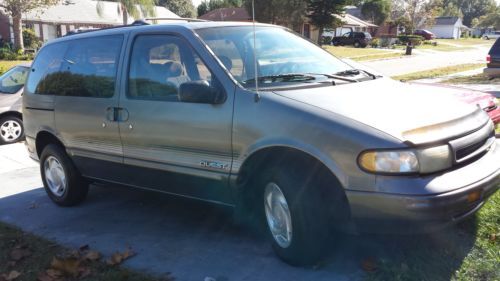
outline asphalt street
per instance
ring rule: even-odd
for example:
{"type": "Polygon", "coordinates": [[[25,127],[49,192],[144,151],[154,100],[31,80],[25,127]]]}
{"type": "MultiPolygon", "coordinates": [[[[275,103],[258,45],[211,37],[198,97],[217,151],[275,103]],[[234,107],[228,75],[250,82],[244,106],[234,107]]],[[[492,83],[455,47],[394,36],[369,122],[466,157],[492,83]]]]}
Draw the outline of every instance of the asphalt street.
{"type": "MultiPolygon", "coordinates": [[[[324,247],[330,254],[324,263],[316,268],[298,268],[289,266],[276,258],[269,244],[258,234],[237,226],[233,223],[231,212],[221,207],[190,200],[117,186],[93,186],[86,201],[79,206],[68,208],[58,207],[50,201],[42,187],[38,165],[28,158],[24,144],[0,145],[0,221],[17,226],[24,230],[52,240],[70,248],[76,248],[86,244],[108,256],[117,251],[122,251],[129,247],[138,254],[125,262],[124,266],[160,276],[169,273],[179,281],[204,281],[208,276],[218,281],[257,280],[362,280],[366,274],[362,267],[363,261],[375,257],[378,261],[387,258],[404,263],[407,255],[414,251],[412,247],[413,236],[393,236],[341,235],[330,245],[324,247]]],[[[449,233],[455,232],[454,228],[428,236],[429,242],[448,244],[449,233]]],[[[441,262],[430,259],[429,264],[433,266],[441,262]]],[[[451,245],[449,249],[455,249],[457,245],[451,245]]]]}

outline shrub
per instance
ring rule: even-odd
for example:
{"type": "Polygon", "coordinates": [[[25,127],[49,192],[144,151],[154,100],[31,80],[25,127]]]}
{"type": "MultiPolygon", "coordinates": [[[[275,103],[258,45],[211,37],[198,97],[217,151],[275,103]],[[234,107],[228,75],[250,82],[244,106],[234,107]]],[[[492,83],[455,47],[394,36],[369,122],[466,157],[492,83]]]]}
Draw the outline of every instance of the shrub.
{"type": "Polygon", "coordinates": [[[398,35],[398,40],[399,40],[401,44],[406,44],[410,42],[413,46],[417,46],[422,44],[423,40],[424,41],[422,36],[416,35],[400,35],[399,37],[398,35]]]}
{"type": "Polygon", "coordinates": [[[330,45],[333,37],[331,36],[322,36],[322,44],[329,45],[330,45]]]}
{"type": "Polygon", "coordinates": [[[378,38],[373,38],[371,42],[370,41],[370,45],[374,48],[380,47],[379,46],[380,43],[378,38]]]}
{"type": "Polygon", "coordinates": [[[33,29],[23,29],[23,40],[25,47],[26,48],[33,49],[37,49],[41,47],[43,43],[41,39],[38,37],[36,35],[33,29]]]}

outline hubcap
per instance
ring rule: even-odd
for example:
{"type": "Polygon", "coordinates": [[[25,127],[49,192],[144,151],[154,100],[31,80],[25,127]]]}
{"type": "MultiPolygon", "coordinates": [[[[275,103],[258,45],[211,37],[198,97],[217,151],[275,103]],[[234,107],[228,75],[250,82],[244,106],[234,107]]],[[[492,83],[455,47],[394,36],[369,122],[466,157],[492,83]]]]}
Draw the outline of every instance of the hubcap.
{"type": "Polygon", "coordinates": [[[22,132],[22,127],[20,123],[16,121],[12,120],[9,120],[4,122],[4,123],[0,125],[0,135],[3,141],[6,142],[12,142],[16,140],[21,136],[22,132]]]}
{"type": "Polygon", "coordinates": [[[274,239],[279,246],[286,249],[292,242],[292,223],[290,211],[284,194],[276,183],[271,182],[265,187],[264,198],[265,212],[268,226],[274,239]]]}
{"type": "Polygon", "coordinates": [[[50,155],[45,161],[44,165],[44,169],[45,177],[48,187],[53,194],[60,197],[65,193],[67,186],[66,176],[63,167],[60,163],[58,159],[50,155]]]}

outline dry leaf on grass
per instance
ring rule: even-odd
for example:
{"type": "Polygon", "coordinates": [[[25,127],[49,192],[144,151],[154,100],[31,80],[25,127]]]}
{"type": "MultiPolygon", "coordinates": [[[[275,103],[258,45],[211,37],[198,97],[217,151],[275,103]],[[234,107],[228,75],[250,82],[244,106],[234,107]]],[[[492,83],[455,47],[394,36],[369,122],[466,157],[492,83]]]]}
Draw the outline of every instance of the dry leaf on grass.
{"type": "Polygon", "coordinates": [[[0,275],[0,280],[11,281],[12,281],[18,278],[18,277],[22,274],[15,270],[8,273],[9,274],[4,274],[0,275]]]}
{"type": "Polygon", "coordinates": [[[107,264],[112,266],[121,264],[123,261],[135,255],[135,251],[134,253],[131,249],[129,249],[122,253],[117,252],[112,255],[106,262],[107,264]]]}
{"type": "Polygon", "coordinates": [[[375,258],[371,257],[368,258],[362,261],[362,268],[363,270],[368,272],[372,272],[377,270],[377,264],[375,258]]]}
{"type": "Polygon", "coordinates": [[[499,234],[494,233],[489,235],[491,236],[489,237],[490,241],[495,241],[497,238],[499,234]]]}
{"type": "Polygon", "coordinates": [[[80,262],[82,262],[80,260],[72,257],[63,259],[60,259],[56,257],[54,257],[51,263],[51,269],[56,270],[61,272],[65,275],[69,275],[75,277],[77,277],[79,273],[80,262]]]}
{"type": "Polygon", "coordinates": [[[13,249],[10,254],[10,258],[15,261],[19,261],[26,257],[30,256],[31,254],[31,253],[28,249],[18,248],[17,247],[13,249]]]}
{"type": "Polygon", "coordinates": [[[89,251],[83,256],[83,259],[90,261],[96,261],[100,259],[101,258],[101,254],[97,251],[91,251],[93,250],[89,251]]]}

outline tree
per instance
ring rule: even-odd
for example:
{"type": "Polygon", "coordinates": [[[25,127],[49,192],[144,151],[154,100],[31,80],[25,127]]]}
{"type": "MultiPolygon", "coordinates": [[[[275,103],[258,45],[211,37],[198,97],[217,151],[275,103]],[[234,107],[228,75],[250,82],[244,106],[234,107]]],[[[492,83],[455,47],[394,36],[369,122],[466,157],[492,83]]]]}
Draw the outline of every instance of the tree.
{"type": "Polygon", "coordinates": [[[439,13],[441,1],[437,0],[393,0],[393,9],[392,18],[406,18],[408,25],[407,33],[413,33],[416,28],[423,25],[432,25],[434,17],[439,13]]]}
{"type": "Polygon", "coordinates": [[[491,12],[486,15],[481,17],[478,21],[478,26],[481,27],[493,27],[498,30],[500,29],[500,5],[499,5],[491,12]]]}
{"type": "MultiPolygon", "coordinates": [[[[255,20],[259,22],[278,24],[295,28],[298,24],[303,22],[307,11],[307,4],[306,0],[254,0],[255,8],[255,20]]],[[[252,0],[244,0],[243,5],[251,16],[252,14],[252,0]]]]}
{"type": "MultiPolygon", "coordinates": [[[[106,0],[109,2],[119,2],[119,10],[122,14],[123,23],[124,25],[128,24],[128,16],[130,15],[136,19],[140,17],[140,10],[144,16],[155,16],[155,4],[156,6],[155,0],[106,0]]],[[[98,0],[97,5],[97,10],[98,14],[102,13],[103,6],[102,4],[103,0],[98,0]]]]}
{"type": "Polygon", "coordinates": [[[198,17],[209,12],[216,9],[225,8],[241,7],[242,5],[242,1],[240,0],[205,0],[200,3],[197,8],[198,13],[198,17]]]}
{"type": "MultiPolygon", "coordinates": [[[[307,17],[309,18],[311,23],[317,27],[320,35],[323,34],[324,28],[335,28],[341,24],[341,20],[335,16],[343,13],[347,0],[309,0],[307,5],[308,11],[307,17]]],[[[318,35],[318,44],[322,44],[322,38],[318,35]]]]}
{"type": "Polygon", "coordinates": [[[375,24],[380,25],[384,23],[390,15],[391,9],[391,3],[387,0],[367,0],[362,4],[361,8],[361,12],[365,18],[369,19],[375,24]]]}
{"type": "Polygon", "coordinates": [[[196,17],[196,13],[195,8],[191,0],[160,0],[158,3],[181,17],[188,18],[194,18],[196,17]]]}
{"type": "Polygon", "coordinates": [[[14,41],[14,48],[18,50],[24,50],[24,44],[22,34],[22,15],[33,10],[38,9],[43,9],[56,4],[61,0],[4,0],[0,2],[0,7],[7,15],[11,16],[13,21],[14,41]]]}
{"type": "Polygon", "coordinates": [[[463,15],[463,24],[467,26],[471,26],[473,18],[479,18],[486,15],[490,13],[496,9],[496,5],[495,0],[444,0],[443,3],[445,7],[450,3],[458,7],[463,15]]]}
{"type": "Polygon", "coordinates": [[[451,2],[449,2],[442,10],[440,13],[441,16],[450,16],[463,18],[463,15],[460,9],[455,3],[451,2]]]}

